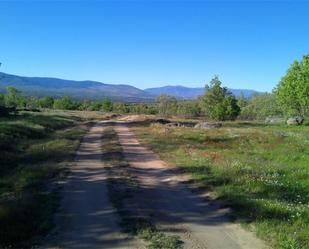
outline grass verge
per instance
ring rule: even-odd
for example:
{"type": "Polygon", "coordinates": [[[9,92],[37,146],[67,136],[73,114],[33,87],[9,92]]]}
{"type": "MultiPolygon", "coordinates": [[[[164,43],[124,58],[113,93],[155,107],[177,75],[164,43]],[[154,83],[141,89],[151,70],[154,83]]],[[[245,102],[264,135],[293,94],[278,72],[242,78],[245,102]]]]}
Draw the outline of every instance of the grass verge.
{"type": "Polygon", "coordinates": [[[68,114],[64,112],[60,113],[49,112],[33,113],[27,112],[17,115],[0,119],[0,228],[0,248],[25,248],[30,247],[43,235],[52,227],[52,218],[58,202],[58,195],[53,188],[53,184],[54,180],[64,175],[66,165],[72,161],[76,150],[84,133],[88,130],[88,125],[84,124],[85,118],[68,114]]]}
{"type": "Polygon", "coordinates": [[[193,175],[193,179],[212,192],[214,196],[222,200],[234,209],[235,218],[256,231],[257,235],[267,241],[273,248],[288,249],[309,249],[309,130],[309,126],[292,127],[273,125],[238,123],[226,123],[223,128],[210,130],[186,128],[175,128],[167,130],[163,125],[154,125],[135,126],[134,130],[139,136],[142,142],[151,146],[153,150],[159,154],[163,160],[183,168],[187,172],[193,175]]]}
{"type": "Polygon", "coordinates": [[[140,217],[132,210],[128,210],[126,207],[126,202],[138,188],[138,183],[130,173],[128,169],[128,164],[123,155],[121,145],[119,144],[117,135],[111,126],[105,129],[102,139],[103,159],[106,166],[109,170],[108,193],[112,204],[116,210],[121,220],[121,225],[125,232],[138,237],[147,243],[147,248],[152,249],[176,249],[181,248],[178,237],[176,236],[169,236],[159,231],[148,218],[140,217]]]}

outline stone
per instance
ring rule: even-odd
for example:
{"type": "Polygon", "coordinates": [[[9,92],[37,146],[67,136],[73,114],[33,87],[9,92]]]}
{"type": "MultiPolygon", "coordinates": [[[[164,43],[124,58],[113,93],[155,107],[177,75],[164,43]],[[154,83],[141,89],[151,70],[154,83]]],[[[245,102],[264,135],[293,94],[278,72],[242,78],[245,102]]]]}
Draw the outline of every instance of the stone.
{"type": "Polygon", "coordinates": [[[299,116],[295,117],[292,117],[288,119],[286,123],[289,125],[300,125],[304,122],[304,118],[299,116]]]}
{"type": "Polygon", "coordinates": [[[278,117],[268,117],[265,119],[265,123],[270,124],[282,124],[286,121],[282,118],[278,117]]]}
{"type": "Polygon", "coordinates": [[[194,127],[194,128],[209,129],[219,128],[222,127],[222,123],[214,122],[199,122],[201,123],[197,123],[194,127]]]}

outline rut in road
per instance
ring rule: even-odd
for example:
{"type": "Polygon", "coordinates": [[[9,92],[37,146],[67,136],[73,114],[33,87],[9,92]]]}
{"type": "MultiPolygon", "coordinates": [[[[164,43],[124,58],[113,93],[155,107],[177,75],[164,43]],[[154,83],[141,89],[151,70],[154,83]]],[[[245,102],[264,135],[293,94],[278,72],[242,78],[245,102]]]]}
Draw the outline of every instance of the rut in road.
{"type": "Polygon", "coordinates": [[[124,155],[130,166],[129,170],[137,180],[139,186],[138,191],[134,192],[130,202],[127,204],[127,208],[139,216],[143,216],[151,220],[158,229],[169,234],[178,235],[183,243],[183,248],[200,249],[263,249],[268,247],[263,242],[258,239],[251,233],[242,229],[239,225],[231,223],[225,209],[221,208],[215,201],[208,200],[198,194],[192,193],[187,186],[180,181],[175,168],[170,167],[158,158],[153,152],[141,145],[134,134],[128,126],[129,123],[118,121],[115,127],[124,155]]]}
{"type": "Polygon", "coordinates": [[[137,242],[132,240],[122,233],[118,223],[118,218],[113,208],[110,203],[107,192],[107,180],[108,174],[102,161],[101,138],[106,123],[102,122],[91,128],[87,135],[86,134],[77,153],[75,165],[71,167],[69,178],[62,191],[62,201],[60,209],[56,217],[56,229],[48,238],[46,244],[43,248],[83,248],[87,249],[100,248],[128,249],[133,248],[138,248],[137,242]]]}

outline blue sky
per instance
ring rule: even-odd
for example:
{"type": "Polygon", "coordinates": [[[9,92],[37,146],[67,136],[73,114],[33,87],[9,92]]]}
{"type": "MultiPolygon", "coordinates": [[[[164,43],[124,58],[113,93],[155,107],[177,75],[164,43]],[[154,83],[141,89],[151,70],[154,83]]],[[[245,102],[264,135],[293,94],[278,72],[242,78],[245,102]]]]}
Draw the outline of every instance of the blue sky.
{"type": "Polygon", "coordinates": [[[309,51],[309,2],[299,1],[195,1],[69,1],[0,1],[0,60],[3,64],[1,71],[13,74],[29,76],[49,76],[69,79],[82,80],[88,79],[115,84],[119,83],[130,84],[140,88],[168,85],[180,85],[200,87],[209,82],[213,75],[218,75],[225,86],[233,88],[244,88],[269,91],[275,86],[293,61],[300,58],[309,51]]]}

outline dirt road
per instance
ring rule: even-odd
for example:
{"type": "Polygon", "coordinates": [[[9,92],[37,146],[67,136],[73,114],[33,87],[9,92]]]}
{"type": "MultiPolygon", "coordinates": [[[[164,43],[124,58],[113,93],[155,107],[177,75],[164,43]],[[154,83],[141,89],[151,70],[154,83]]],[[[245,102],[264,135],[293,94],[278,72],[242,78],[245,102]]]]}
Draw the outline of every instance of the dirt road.
{"type": "Polygon", "coordinates": [[[56,229],[49,237],[44,248],[102,248],[113,248],[117,249],[138,248],[136,241],[133,241],[122,233],[118,225],[118,218],[109,201],[107,193],[107,173],[102,161],[101,142],[101,138],[105,123],[102,122],[93,127],[84,138],[78,151],[75,165],[71,168],[71,172],[69,178],[62,191],[63,197],[60,209],[56,218],[56,229]]]}
{"type": "MultiPolygon", "coordinates": [[[[262,249],[267,247],[251,233],[244,230],[238,225],[231,223],[227,217],[226,211],[217,204],[189,190],[188,186],[182,183],[176,169],[168,166],[152,152],[140,144],[125,122],[117,121],[115,127],[126,159],[129,163],[129,170],[138,183],[138,191],[135,191],[127,204],[129,209],[136,213],[139,217],[143,216],[152,221],[160,231],[170,234],[179,236],[184,248],[197,249],[262,249]]],[[[119,249],[142,248],[141,244],[121,232],[119,225],[119,219],[108,198],[107,180],[108,176],[107,169],[104,168],[104,157],[102,162],[101,137],[106,124],[102,122],[93,127],[84,138],[78,151],[75,165],[71,170],[69,178],[62,191],[63,196],[60,209],[56,217],[56,230],[48,237],[46,245],[42,248],[112,248],[119,249]]]]}
{"type": "Polygon", "coordinates": [[[129,209],[137,212],[137,215],[148,217],[162,231],[172,234],[178,235],[183,243],[184,248],[199,249],[258,249],[267,248],[262,241],[258,239],[251,233],[246,231],[236,224],[231,223],[227,215],[227,211],[211,200],[194,193],[188,189],[188,186],[182,184],[176,169],[168,166],[162,161],[151,151],[141,145],[128,127],[127,122],[118,122],[116,126],[116,131],[123,149],[126,160],[129,162],[131,174],[136,178],[139,184],[139,189],[132,198],[129,209]]]}

